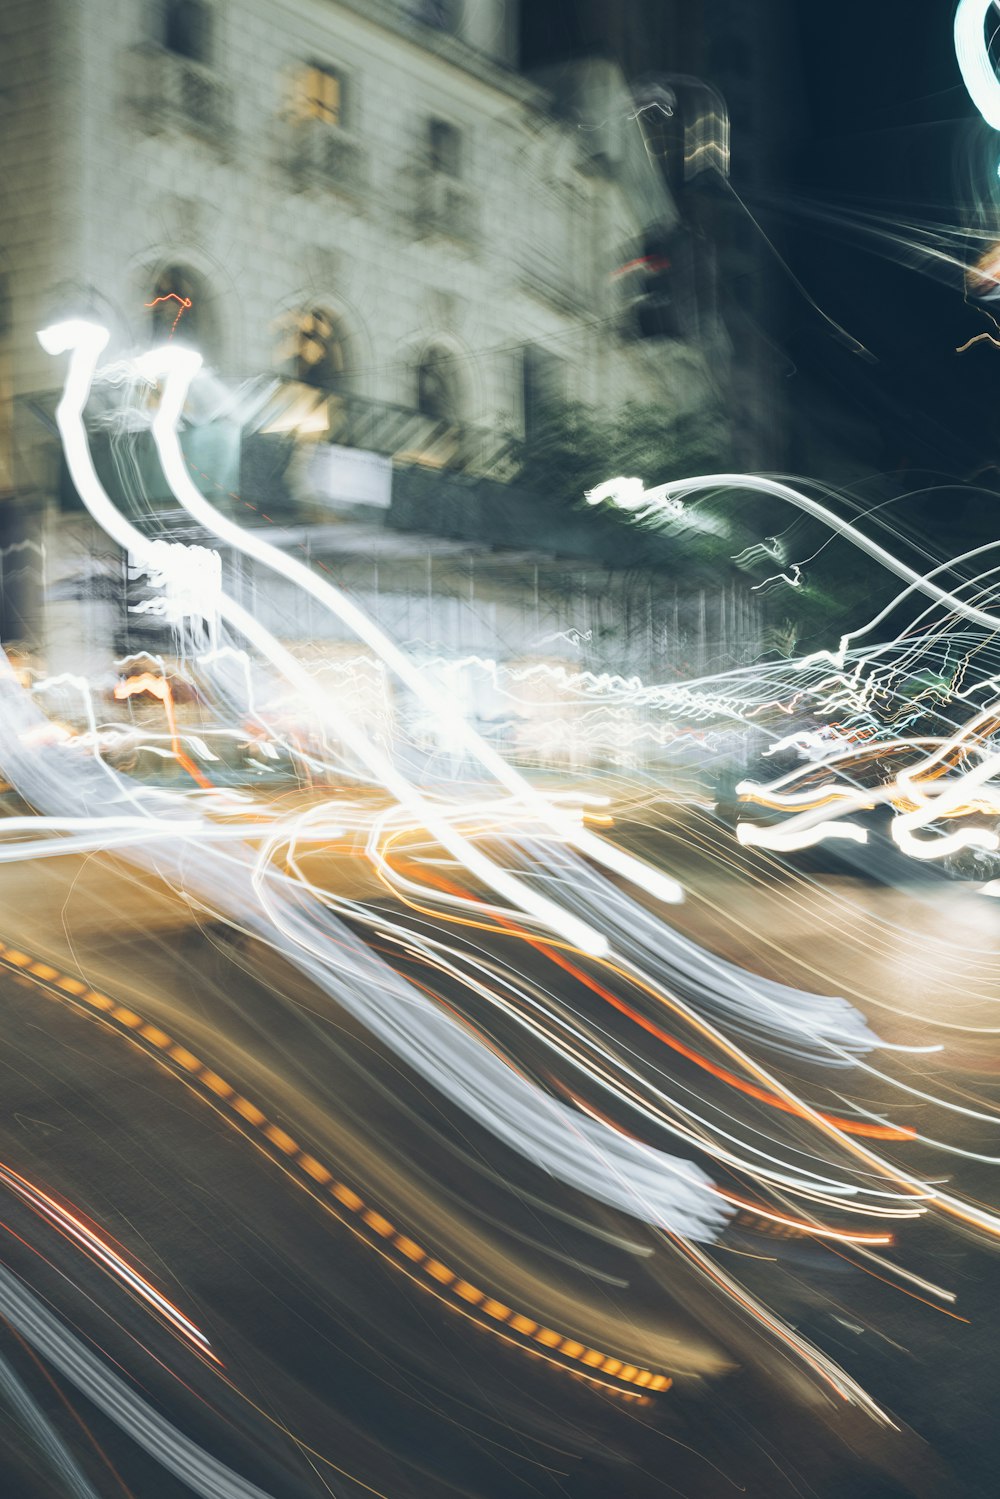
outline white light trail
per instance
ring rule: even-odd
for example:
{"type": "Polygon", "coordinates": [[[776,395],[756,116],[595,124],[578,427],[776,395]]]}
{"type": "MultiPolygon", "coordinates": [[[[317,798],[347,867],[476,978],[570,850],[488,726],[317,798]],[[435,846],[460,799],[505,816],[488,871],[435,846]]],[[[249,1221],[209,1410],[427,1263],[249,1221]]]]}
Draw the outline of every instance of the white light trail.
{"type": "MultiPolygon", "coordinates": [[[[168,484],[183,509],[221,539],[309,593],[371,647],[436,716],[449,739],[479,760],[487,771],[553,829],[587,855],[666,904],[683,900],[683,890],[673,879],[569,821],[476,733],[466,719],[379,627],[340,590],[301,563],[229,519],[208,503],[189,477],[177,435],[177,425],[191,379],[200,365],[200,357],[175,345],[157,348],[137,361],[139,372],[150,378],[165,374],[163,395],[153,425],[153,435],[168,484]]],[[[587,941],[604,948],[592,931],[587,941]]],[[[551,908],[545,923],[551,925],[551,908]]]]}
{"type": "Polygon", "coordinates": [[[808,848],[830,838],[864,844],[868,841],[867,830],[855,824],[826,819],[807,828],[775,827],[758,826],[743,820],[737,826],[736,833],[738,842],[743,846],[758,847],[779,852],[787,852],[808,848]]]}
{"type": "MultiPolygon", "coordinates": [[[[633,1214],[641,1207],[673,1231],[713,1239],[729,1214],[729,1208],[702,1185],[708,1180],[700,1166],[643,1146],[553,1098],[509,1066],[342,927],[330,925],[321,906],[300,883],[273,866],[263,872],[251,847],[203,845],[196,860],[182,855],[183,841],[153,838],[129,856],[143,868],[152,868],[200,908],[255,934],[279,950],[401,1056],[413,1069],[518,1152],[577,1189],[633,1214]]],[[[4,679],[9,699],[0,726],[5,765],[35,805],[64,816],[80,805],[102,812],[107,805],[106,780],[125,789],[127,780],[85,758],[71,779],[64,775],[66,748],[47,745],[37,734],[47,721],[29,711],[29,701],[10,672],[4,679]]],[[[145,539],[111,504],[92,472],[82,410],[102,338],[73,327],[49,334],[47,344],[72,350],[67,393],[59,410],[73,476],[95,515],[128,552],[145,554],[145,539]]],[[[604,951],[607,940],[589,926],[494,868],[406,785],[401,801],[419,827],[425,827],[475,877],[489,870],[488,884],[573,945],[587,951],[604,951]]],[[[247,614],[222,595],[219,616],[239,631],[316,707],[317,680],[247,614]]],[[[345,734],[339,707],[329,713],[330,729],[373,758],[370,748],[345,734]]],[[[189,798],[170,798],[183,808],[189,798]]],[[[320,694],[320,717],[328,715],[320,694]]]]}
{"type": "Polygon", "coordinates": [[[6,1321],[77,1389],[140,1446],[193,1491],[207,1499],[270,1499],[265,1491],[232,1470],[179,1431],[73,1333],[5,1267],[0,1264],[0,1309],[6,1321]]]}
{"type": "MultiPolygon", "coordinates": [[[[889,1219],[941,1212],[1000,1237],[1000,1219],[903,1167],[868,1141],[888,1141],[902,1153],[916,1130],[845,1101],[845,1113],[830,1114],[759,1058],[760,1052],[824,1068],[859,1066],[882,1043],[846,998],[804,992],[754,976],[705,952],[592,867],[597,864],[662,902],[680,898],[677,883],[584,828],[579,797],[543,797],[473,730],[456,704],[460,694],[436,683],[333,584],[210,506],[192,481],[177,437],[181,412],[200,357],[177,348],[155,350],[132,367],[163,383],[152,431],[167,484],[188,514],[215,537],[306,593],[357,636],[427,709],[441,741],[471,757],[508,793],[508,798],[433,800],[408,782],[335,691],[221,589],[214,559],[203,613],[192,551],[153,542],[129,523],[100,488],[82,416],[106,332],[79,321],[44,331],[42,345],[71,355],[57,419],[73,481],[94,519],[147,571],[158,566],[180,631],[215,613],[283,679],[278,720],[307,711],[329,737],[313,758],[324,773],[340,763],[328,743],[340,742],[394,801],[318,797],[308,809],[247,804],[242,823],[218,822],[211,797],[148,792],[102,763],[91,708],[88,735],[56,734],[12,676],[1,673],[0,749],[10,779],[43,815],[7,822],[0,860],[121,846],[136,868],[157,873],[195,909],[266,942],[316,984],[316,1015],[349,1014],[418,1076],[513,1150],[575,1191],[691,1240],[714,1241],[739,1203],[707,1174],[718,1167],[747,1174],[763,1198],[761,1216],[786,1224],[787,1192],[807,1200],[795,1230],[861,1247],[887,1237],[828,1227],[810,1216],[822,1209],[889,1219]],[[487,1006],[556,1068],[539,1087],[478,1018],[487,1006]],[[605,1105],[683,1142],[684,1159],[655,1148],[563,1084],[564,1076],[599,1090],[605,1105]],[[355,853],[350,899],[310,856],[347,830],[355,853]],[[370,942],[374,933],[458,988],[439,991],[413,981],[370,942]],[[532,948],[525,974],[490,953],[483,931],[532,948]],[[401,921],[353,887],[355,871],[384,897],[377,876],[406,910],[401,921]],[[139,807],[135,817],[108,816],[107,786],[139,807]],[[562,970],[550,992],[534,974],[550,959],[562,970]],[[574,969],[561,944],[589,953],[592,963],[574,969]],[[613,1024],[590,1018],[597,996],[616,1015],[613,1024]],[[452,861],[469,873],[473,888],[454,883],[452,861]],[[458,934],[446,944],[433,935],[452,921],[458,934]],[[558,945],[531,935],[537,925],[561,939],[558,945]],[[572,995],[586,991],[588,1011],[574,1011],[572,995]],[[527,916],[532,932],[510,920],[511,911],[527,916]],[[165,802],[180,816],[150,815],[165,802]],[[482,887],[507,904],[487,905],[482,887]]],[[[857,724],[874,725],[871,681],[799,666],[796,679],[770,664],[669,687],[646,687],[636,678],[565,672],[559,684],[590,707],[596,696],[688,715],[709,743],[714,719],[746,724],[757,714],[845,702],[833,743],[810,731],[784,742],[816,757],[804,774],[831,776],[822,787],[802,789],[791,776],[757,790],[798,815],[774,828],[743,828],[739,840],[795,848],[828,836],[864,842],[868,834],[837,815],[888,798],[916,806],[903,835],[987,801],[993,759],[980,745],[976,770],[932,784],[924,777],[944,759],[947,743],[875,792],[844,781],[858,754],[857,724]]],[[[779,482],[721,473],[646,490],[639,479],[614,479],[588,495],[591,504],[609,500],[642,519],[679,513],[683,496],[698,489],[751,489],[781,497],[823,522],[932,599],[976,624],[1000,629],[1000,619],[912,571],[831,511],[779,482]]],[[[703,1272],[842,1395],[881,1413],[844,1374],[698,1255],[690,1256],[703,1272]]],[[[278,759],[272,710],[255,708],[246,659],[247,690],[228,697],[265,759],[278,759]]],[[[904,669],[913,641],[884,662],[884,675],[904,669]]],[[[469,658],[499,681],[498,664],[469,658]]],[[[311,765],[308,733],[299,765],[311,765]]],[[[809,1096],[827,1099],[828,1081],[809,1096]]]]}
{"type": "MultiPolygon", "coordinates": [[[[642,511],[636,511],[635,494],[628,490],[623,508],[636,512],[639,520],[676,513],[673,507],[689,495],[700,492],[733,490],[765,494],[786,501],[821,522],[918,590],[962,617],[990,631],[1000,631],[1000,616],[973,606],[934,583],[929,575],[921,575],[833,511],[787,484],[763,476],[732,473],[718,473],[669,482],[645,493],[642,511]]],[[[842,640],[838,658],[826,653],[830,659],[842,663],[849,635],[842,640]]],[[[607,497],[611,503],[619,503],[613,491],[607,497]]],[[[587,495],[592,504],[598,502],[591,497],[596,491],[587,495]]]]}
{"type": "Polygon", "coordinates": [[[985,44],[985,23],[990,11],[994,8],[995,0],[959,0],[954,19],[954,46],[962,77],[970,97],[986,123],[996,130],[1000,130],[1000,84],[985,44]]]}
{"type": "MultiPolygon", "coordinates": [[[[607,941],[589,925],[561,911],[557,905],[506,873],[452,830],[422,795],[398,772],[388,757],[367,739],[310,673],[248,612],[220,591],[217,597],[219,614],[248,640],[302,693],[304,700],[314,702],[331,732],[336,733],[399,801],[409,807],[471,873],[528,916],[573,945],[595,954],[607,951],[607,941]]],[[[177,567],[177,553],[165,554],[123,517],[103,490],[90,454],[83,414],[98,359],[108,340],[107,330],[83,321],[71,321],[45,329],[38,338],[47,353],[70,353],[65,389],[55,414],[73,482],[92,516],[122,548],[156,567],[177,567]]],[[[189,381],[201,362],[199,355],[178,347],[166,351],[173,380],[167,382],[154,430],[168,482],[189,509],[210,512],[210,528],[243,551],[245,538],[239,527],[230,528],[202,499],[188,479],[174,429],[189,381]]]]}
{"type": "Polygon", "coordinates": [[[646,491],[642,480],[634,477],[615,477],[591,490],[585,492],[585,500],[592,505],[609,502],[624,510],[635,512],[655,507],[665,514],[676,517],[683,513],[683,503],[668,493],[669,485],[646,491]]]}

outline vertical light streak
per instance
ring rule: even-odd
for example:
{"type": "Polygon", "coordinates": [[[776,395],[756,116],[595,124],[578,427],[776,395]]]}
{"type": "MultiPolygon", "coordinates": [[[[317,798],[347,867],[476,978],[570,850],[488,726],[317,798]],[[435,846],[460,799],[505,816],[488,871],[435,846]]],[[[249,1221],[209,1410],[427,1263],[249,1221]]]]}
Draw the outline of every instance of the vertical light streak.
{"type": "Polygon", "coordinates": [[[293,558],[234,523],[208,503],[190,479],[177,436],[177,425],[190,382],[202,362],[196,352],[163,346],[135,361],[139,372],[149,377],[166,376],[160,406],[153,422],[153,436],[167,481],[177,500],[189,514],[226,543],[258,561],[308,593],[368,644],[437,717],[453,742],[462,746],[498,781],[559,835],[586,855],[666,904],[682,901],[683,893],[677,882],[575,824],[542,796],[480,736],[450,702],[380,628],[336,587],[293,558]]]}
{"type": "MultiPolygon", "coordinates": [[[[219,614],[258,649],[303,696],[304,701],[315,701],[330,730],[339,736],[369,769],[474,876],[534,920],[592,954],[607,952],[607,940],[587,923],[579,920],[501,869],[457,833],[436,812],[430,803],[397,771],[390,759],[368,740],[295,657],[226,594],[218,594],[219,614]]],[[[55,414],[72,480],[92,516],[121,547],[160,569],[166,564],[163,553],[116,509],[101,485],[90,454],[83,414],[98,360],[108,341],[107,330],[78,319],[48,328],[38,334],[41,345],[49,354],[70,353],[65,389],[55,414]]],[[[171,351],[175,371],[182,375],[184,391],[201,357],[180,349],[171,351]]],[[[177,383],[164,396],[168,428],[172,432],[184,393],[177,383]]],[[[168,566],[177,567],[177,554],[171,554],[168,566]]],[[[178,444],[174,458],[183,466],[178,444]]]]}

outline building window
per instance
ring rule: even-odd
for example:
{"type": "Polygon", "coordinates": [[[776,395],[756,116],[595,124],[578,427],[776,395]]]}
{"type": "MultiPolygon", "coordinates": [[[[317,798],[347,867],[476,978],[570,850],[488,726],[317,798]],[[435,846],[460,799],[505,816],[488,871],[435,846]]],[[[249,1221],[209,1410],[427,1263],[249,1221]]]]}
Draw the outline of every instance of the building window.
{"type": "Polygon", "coordinates": [[[279,364],[287,370],[296,381],[319,389],[334,391],[343,389],[350,373],[349,339],[343,319],[337,314],[324,307],[307,307],[290,312],[281,322],[278,355],[279,364]]]}
{"type": "Polygon", "coordinates": [[[167,0],[164,18],[163,38],[166,49],[179,56],[205,65],[210,61],[211,43],[211,18],[209,7],[198,0],[167,0]]]}
{"type": "Polygon", "coordinates": [[[417,405],[420,412],[436,421],[458,425],[460,414],[459,383],[454,356],[448,351],[435,345],[424,353],[417,368],[417,405]]]}
{"type": "Polygon", "coordinates": [[[301,76],[301,104],[303,116],[308,119],[316,119],[333,126],[340,127],[344,124],[344,81],[341,73],[329,68],[314,64],[305,67],[301,76]]]}
{"type": "Polygon", "coordinates": [[[203,295],[195,277],[183,267],[169,266],[162,271],[156,281],[151,297],[146,305],[150,313],[150,330],[153,343],[169,342],[175,337],[187,344],[201,347],[201,340],[207,333],[207,319],[203,295]]]}
{"type": "Polygon", "coordinates": [[[444,120],[433,118],[428,121],[428,152],[431,171],[455,179],[461,177],[461,133],[457,127],[444,120]]]}

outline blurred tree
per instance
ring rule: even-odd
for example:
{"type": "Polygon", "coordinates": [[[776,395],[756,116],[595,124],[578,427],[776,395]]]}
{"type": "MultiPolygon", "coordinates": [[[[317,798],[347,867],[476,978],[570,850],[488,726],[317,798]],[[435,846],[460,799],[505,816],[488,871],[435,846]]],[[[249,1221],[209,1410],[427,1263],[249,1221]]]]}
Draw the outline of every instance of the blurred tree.
{"type": "Polygon", "coordinates": [[[695,474],[720,471],[729,465],[727,426],[721,411],[699,409],[666,421],[661,406],[631,401],[614,413],[600,414],[581,404],[553,401],[538,413],[526,438],[516,441],[522,484],[562,505],[580,504],[585,491],[616,475],[639,476],[648,487],[695,474]]]}
{"type": "MultiPolygon", "coordinates": [[[[538,414],[526,438],[513,439],[519,466],[518,484],[538,496],[554,514],[585,508],[584,492],[617,475],[641,478],[648,489],[675,479],[722,471],[729,467],[728,425],[721,411],[702,408],[666,420],[661,406],[631,401],[615,412],[603,414],[577,403],[551,401],[538,414]]],[[[704,568],[706,581],[721,581],[719,569],[732,570],[732,556],[757,533],[748,527],[749,511],[728,505],[723,520],[714,519],[707,525],[670,522],[671,551],[678,564],[704,568]]],[[[594,523],[620,535],[623,528],[636,529],[634,516],[608,505],[594,514],[594,523]]],[[[716,508],[702,500],[698,512],[707,516],[716,508]]]]}

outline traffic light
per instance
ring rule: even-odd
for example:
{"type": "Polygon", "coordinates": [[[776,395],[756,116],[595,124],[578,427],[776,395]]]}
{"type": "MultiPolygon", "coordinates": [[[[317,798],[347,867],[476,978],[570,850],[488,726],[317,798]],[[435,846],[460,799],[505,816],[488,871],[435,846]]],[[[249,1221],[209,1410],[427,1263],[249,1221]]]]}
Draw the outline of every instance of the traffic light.
{"type": "Polygon", "coordinates": [[[684,247],[678,234],[654,229],[643,236],[641,255],[636,268],[636,284],[635,317],[637,338],[681,338],[683,334],[679,303],[679,273],[683,274],[684,247]]]}

